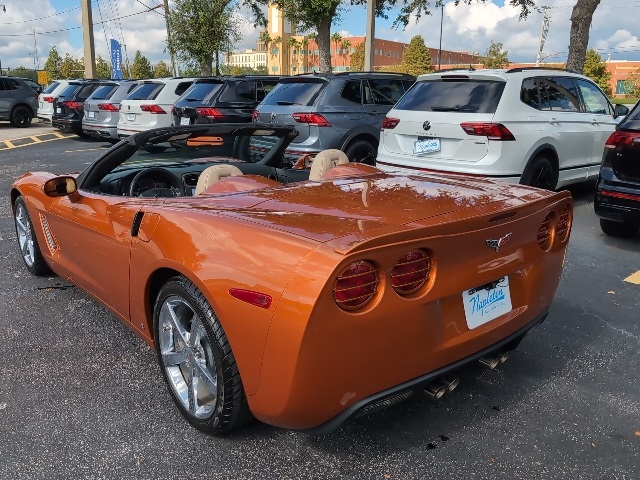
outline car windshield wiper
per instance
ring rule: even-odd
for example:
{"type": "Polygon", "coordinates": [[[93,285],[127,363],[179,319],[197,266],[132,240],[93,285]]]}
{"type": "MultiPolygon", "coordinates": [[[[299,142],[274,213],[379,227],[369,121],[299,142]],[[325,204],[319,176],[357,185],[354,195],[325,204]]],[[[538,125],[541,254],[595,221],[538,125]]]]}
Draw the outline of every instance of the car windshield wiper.
{"type": "Polygon", "coordinates": [[[186,101],[191,102],[201,101],[200,99],[194,98],[186,98],[186,101]]]}
{"type": "Polygon", "coordinates": [[[433,111],[440,111],[444,112],[451,111],[456,111],[460,110],[460,108],[456,106],[432,106],[431,109],[433,111]]]}
{"type": "Polygon", "coordinates": [[[293,102],[284,100],[280,100],[276,102],[278,106],[279,105],[283,106],[290,105],[301,105],[301,104],[297,102],[293,102]]]}

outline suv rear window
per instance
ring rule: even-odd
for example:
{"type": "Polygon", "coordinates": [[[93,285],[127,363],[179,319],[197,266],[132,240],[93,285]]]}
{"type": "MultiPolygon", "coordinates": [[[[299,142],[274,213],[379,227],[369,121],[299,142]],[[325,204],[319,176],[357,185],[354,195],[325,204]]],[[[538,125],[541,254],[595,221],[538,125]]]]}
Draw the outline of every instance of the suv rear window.
{"type": "Polygon", "coordinates": [[[48,94],[54,91],[60,84],[60,82],[53,81],[43,92],[44,94],[48,94]]]}
{"type": "Polygon", "coordinates": [[[215,82],[199,82],[193,84],[183,95],[183,100],[192,101],[196,101],[200,102],[209,101],[214,94],[221,88],[222,84],[215,82]]]}
{"type": "Polygon", "coordinates": [[[62,92],[59,95],[59,97],[69,97],[73,95],[80,86],[80,84],[69,84],[68,86],[64,88],[62,92]]]}
{"type": "Polygon", "coordinates": [[[505,81],[480,80],[446,79],[444,80],[432,80],[416,82],[398,102],[394,108],[400,110],[460,112],[465,113],[495,113],[505,86],[505,81]]]}
{"type": "Polygon", "coordinates": [[[325,82],[287,82],[285,83],[279,83],[265,98],[262,103],[264,105],[297,105],[310,106],[314,104],[319,93],[325,85],[325,82]]]}
{"type": "Polygon", "coordinates": [[[128,100],[151,100],[155,99],[165,85],[164,83],[142,83],[125,98],[128,100]]]}
{"type": "Polygon", "coordinates": [[[111,97],[118,87],[115,83],[110,85],[105,85],[101,86],[97,89],[95,91],[91,96],[91,100],[105,100],[111,97]]]}

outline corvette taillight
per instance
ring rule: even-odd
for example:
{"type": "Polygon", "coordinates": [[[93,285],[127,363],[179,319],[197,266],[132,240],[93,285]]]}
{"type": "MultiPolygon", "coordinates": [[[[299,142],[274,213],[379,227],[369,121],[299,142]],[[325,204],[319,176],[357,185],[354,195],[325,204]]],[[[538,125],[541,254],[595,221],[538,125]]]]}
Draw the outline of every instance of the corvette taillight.
{"type": "Polygon", "coordinates": [[[341,308],[345,310],[354,310],[362,307],[372,300],[377,292],[379,284],[379,277],[376,267],[371,263],[367,261],[356,261],[347,266],[338,276],[334,285],[333,292],[335,302],[341,308]]]}
{"type": "Polygon", "coordinates": [[[400,123],[400,119],[388,117],[385,117],[381,125],[381,130],[392,129],[393,129],[400,123]]]}
{"type": "Polygon", "coordinates": [[[299,123],[302,123],[314,126],[325,127],[330,127],[331,124],[326,118],[319,114],[311,113],[293,113],[292,116],[295,121],[299,123]]]}
{"type": "Polygon", "coordinates": [[[497,123],[467,122],[465,122],[460,124],[461,128],[469,135],[482,136],[486,136],[488,140],[507,141],[511,141],[516,139],[511,132],[503,124],[497,123]]]}
{"type": "Polygon", "coordinates": [[[394,290],[401,295],[408,295],[417,291],[427,283],[431,270],[431,262],[429,256],[424,252],[420,250],[413,250],[402,256],[394,267],[391,274],[391,283],[394,290]]]}
{"type": "Polygon", "coordinates": [[[554,213],[550,212],[539,227],[537,234],[537,242],[540,248],[544,251],[548,251],[552,243],[553,238],[554,218],[554,213]]]}
{"type": "Polygon", "coordinates": [[[571,226],[572,218],[572,210],[570,205],[566,205],[562,210],[559,216],[556,226],[556,237],[560,242],[564,242],[568,239],[571,226]]]}
{"type": "Polygon", "coordinates": [[[98,108],[101,110],[108,111],[112,111],[114,112],[119,110],[119,107],[115,105],[108,103],[104,104],[98,104],[98,108]]]}
{"type": "Polygon", "coordinates": [[[149,105],[141,105],[140,107],[142,111],[151,113],[160,114],[166,114],[166,111],[159,106],[160,105],[151,104],[149,105]]]}

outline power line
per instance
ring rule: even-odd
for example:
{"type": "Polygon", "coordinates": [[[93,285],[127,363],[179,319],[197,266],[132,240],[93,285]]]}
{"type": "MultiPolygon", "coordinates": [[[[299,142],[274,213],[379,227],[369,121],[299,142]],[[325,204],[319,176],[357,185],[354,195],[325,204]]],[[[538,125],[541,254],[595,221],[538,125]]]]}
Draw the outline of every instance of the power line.
{"type": "Polygon", "coordinates": [[[60,15],[73,11],[77,10],[81,8],[80,6],[73,8],[53,14],[33,19],[17,21],[13,22],[0,23],[0,25],[12,25],[32,22],[57,16],[60,15]]]}

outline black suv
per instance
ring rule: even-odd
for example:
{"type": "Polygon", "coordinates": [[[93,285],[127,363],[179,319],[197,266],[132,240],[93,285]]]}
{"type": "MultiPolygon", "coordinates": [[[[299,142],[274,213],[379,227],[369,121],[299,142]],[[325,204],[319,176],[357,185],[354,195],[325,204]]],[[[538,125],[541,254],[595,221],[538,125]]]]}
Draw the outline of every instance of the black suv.
{"type": "Polygon", "coordinates": [[[34,81],[24,78],[8,76],[0,76],[0,120],[9,120],[14,127],[28,127],[31,123],[34,116],[38,108],[38,96],[42,91],[42,87],[34,81]]]}
{"type": "Polygon", "coordinates": [[[251,122],[253,110],[277,84],[280,77],[268,76],[241,75],[232,77],[210,77],[197,79],[175,103],[172,109],[173,125],[205,124],[223,122],[251,122]]]}
{"type": "Polygon", "coordinates": [[[54,99],[53,105],[54,109],[52,117],[52,126],[61,130],[73,132],[79,135],[82,135],[82,121],[84,113],[84,101],[99,87],[108,81],[93,79],[80,79],[71,81],[67,87],[54,99]]]}
{"type": "Polygon", "coordinates": [[[313,156],[324,149],[342,149],[351,161],[375,164],[381,125],[386,114],[415,81],[415,77],[406,74],[375,72],[346,72],[344,73],[306,74],[281,79],[279,83],[257,108],[253,117],[255,122],[294,125],[299,133],[285,152],[286,160],[293,161],[306,153],[313,156]]]}

